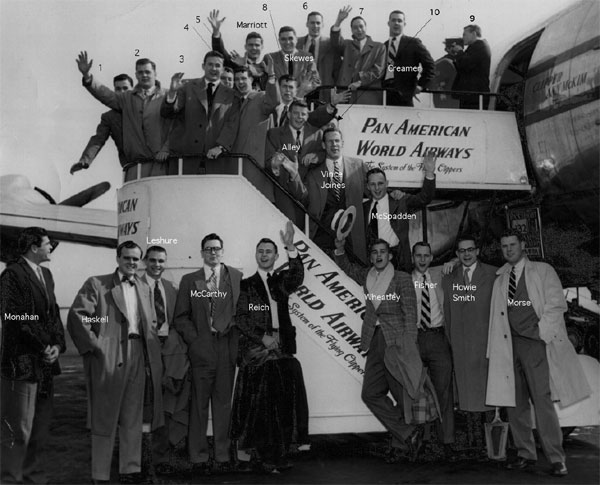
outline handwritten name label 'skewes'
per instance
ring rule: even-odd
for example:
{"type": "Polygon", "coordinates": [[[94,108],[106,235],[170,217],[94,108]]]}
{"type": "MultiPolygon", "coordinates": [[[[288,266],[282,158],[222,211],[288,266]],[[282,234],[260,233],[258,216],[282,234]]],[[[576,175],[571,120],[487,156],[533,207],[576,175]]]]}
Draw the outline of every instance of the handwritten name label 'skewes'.
{"type": "Polygon", "coordinates": [[[314,62],[314,57],[313,55],[305,56],[300,56],[292,54],[284,54],[284,60],[287,62],[292,61],[297,62],[306,61],[310,62],[314,62]]]}
{"type": "Polygon", "coordinates": [[[251,311],[270,311],[270,306],[267,304],[255,304],[249,303],[248,306],[248,310],[251,311]]]}
{"type": "Polygon", "coordinates": [[[531,301],[527,300],[516,300],[509,298],[508,299],[508,306],[512,306],[516,307],[521,306],[531,306],[531,301]]]}
{"type": "Polygon", "coordinates": [[[214,291],[210,291],[205,289],[202,290],[191,290],[190,292],[190,296],[192,297],[211,298],[225,298],[227,294],[226,290],[225,292],[218,290],[214,291]]]}
{"type": "Polygon", "coordinates": [[[82,322],[85,323],[108,323],[108,316],[104,316],[102,317],[96,316],[92,317],[82,316],[82,322]]]}
{"type": "Polygon", "coordinates": [[[28,320],[35,321],[39,320],[39,316],[38,315],[30,314],[18,314],[6,313],[5,311],[4,316],[4,320],[28,320]]]}
{"type": "Polygon", "coordinates": [[[177,239],[160,237],[151,239],[147,237],[147,244],[157,245],[162,244],[177,244],[178,240],[177,239]]]}

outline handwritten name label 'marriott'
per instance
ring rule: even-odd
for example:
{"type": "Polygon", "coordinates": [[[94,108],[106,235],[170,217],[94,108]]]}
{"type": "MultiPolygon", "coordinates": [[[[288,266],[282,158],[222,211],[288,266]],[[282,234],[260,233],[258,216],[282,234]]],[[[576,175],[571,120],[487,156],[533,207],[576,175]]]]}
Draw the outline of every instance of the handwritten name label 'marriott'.
{"type": "Polygon", "coordinates": [[[236,27],[245,29],[249,28],[256,29],[267,28],[267,22],[247,22],[237,21],[236,27]]]}

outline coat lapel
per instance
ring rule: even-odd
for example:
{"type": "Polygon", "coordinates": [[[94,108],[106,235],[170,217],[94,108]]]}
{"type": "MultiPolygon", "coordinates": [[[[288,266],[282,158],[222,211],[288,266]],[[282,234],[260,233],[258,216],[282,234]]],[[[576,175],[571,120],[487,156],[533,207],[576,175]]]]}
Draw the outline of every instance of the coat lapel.
{"type": "Polygon", "coordinates": [[[258,272],[256,272],[251,278],[252,284],[255,288],[260,297],[263,302],[268,303],[269,301],[268,295],[263,281],[258,272]]]}
{"type": "Polygon", "coordinates": [[[113,278],[113,288],[111,289],[111,293],[115,302],[116,306],[126,319],[128,319],[128,315],[123,293],[120,280],[119,282],[118,272],[115,271],[113,278]]]}
{"type": "Polygon", "coordinates": [[[194,82],[193,86],[193,90],[196,96],[204,108],[208,118],[210,117],[208,113],[207,87],[204,77],[202,80],[194,82]]]}
{"type": "MultiPolygon", "coordinates": [[[[48,297],[47,293],[37,275],[33,270],[26,260],[23,257],[20,262],[25,271],[33,285],[36,286],[41,293],[44,297],[47,303],[48,301],[48,297]]],[[[43,279],[46,281],[46,278],[43,279]]],[[[43,275],[43,269],[42,272],[43,275]]]]}

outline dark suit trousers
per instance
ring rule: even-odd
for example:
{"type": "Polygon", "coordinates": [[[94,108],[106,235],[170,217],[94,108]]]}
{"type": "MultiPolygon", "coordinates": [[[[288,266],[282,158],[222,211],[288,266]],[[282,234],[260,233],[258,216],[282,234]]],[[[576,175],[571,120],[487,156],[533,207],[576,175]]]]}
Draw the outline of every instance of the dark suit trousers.
{"type": "Polygon", "coordinates": [[[565,462],[565,455],[562,445],[562,434],[556,411],[551,399],[549,368],[546,353],[545,342],[512,335],[515,380],[516,406],[507,408],[509,422],[515,444],[518,451],[518,456],[533,460],[537,459],[536,448],[532,430],[531,410],[529,399],[533,401],[537,427],[544,452],[549,462],[565,462]]]}
{"type": "Polygon", "coordinates": [[[437,430],[440,441],[444,444],[449,444],[454,442],[454,419],[453,398],[452,375],[452,359],[450,346],[447,338],[444,332],[430,332],[419,331],[418,336],[418,345],[423,364],[427,368],[438,398],[439,403],[442,416],[442,421],[438,425],[437,430]]]}
{"type": "Polygon", "coordinates": [[[394,80],[392,79],[384,82],[384,87],[389,89],[386,89],[386,105],[391,106],[404,106],[413,107],[414,105],[412,93],[406,93],[397,91],[394,87],[394,80]]]}
{"type": "Polygon", "coordinates": [[[384,362],[384,355],[386,345],[382,331],[376,327],[367,356],[361,396],[363,401],[374,415],[393,436],[392,446],[403,449],[405,440],[410,436],[414,429],[414,425],[406,424],[403,414],[403,387],[390,373],[387,369],[384,362]],[[396,406],[388,396],[388,390],[396,401],[396,406]]]}
{"type": "Polygon", "coordinates": [[[230,340],[237,337],[231,331],[225,335],[215,334],[211,335],[215,360],[209,365],[204,366],[192,367],[192,374],[193,382],[190,414],[189,441],[188,445],[191,463],[200,463],[207,462],[209,458],[209,450],[207,438],[207,430],[209,410],[209,403],[211,404],[213,433],[215,445],[215,458],[217,462],[226,462],[230,460],[230,449],[229,428],[231,412],[231,403],[235,373],[235,364],[236,358],[230,356],[230,340]]]}
{"type": "Polygon", "coordinates": [[[16,381],[1,379],[1,415],[2,419],[1,436],[1,483],[47,483],[47,478],[43,468],[41,457],[41,450],[48,437],[53,410],[52,389],[48,397],[37,397],[38,383],[23,381],[16,381]]]}

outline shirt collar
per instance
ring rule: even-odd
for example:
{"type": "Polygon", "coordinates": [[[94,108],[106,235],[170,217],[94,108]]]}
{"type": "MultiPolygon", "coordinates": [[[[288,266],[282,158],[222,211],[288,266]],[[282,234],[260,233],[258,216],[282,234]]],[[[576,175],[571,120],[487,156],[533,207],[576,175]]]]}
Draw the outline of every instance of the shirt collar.
{"type": "Polygon", "coordinates": [[[469,269],[469,274],[472,275],[476,268],[478,263],[477,259],[472,265],[468,267],[463,265],[462,264],[462,268],[463,274],[466,269],[469,269]]]}
{"type": "MultiPolygon", "coordinates": [[[[123,277],[127,277],[126,276],[119,268],[117,271],[118,272],[119,282],[122,283],[123,277]]],[[[134,274],[130,280],[136,281],[136,275],[134,274]]]]}
{"type": "Polygon", "coordinates": [[[205,79],[206,85],[208,89],[208,84],[211,83],[213,84],[213,91],[217,89],[217,88],[220,84],[220,79],[216,81],[209,81],[205,79]]]}
{"type": "Polygon", "coordinates": [[[524,268],[526,260],[526,257],[522,257],[519,262],[517,262],[514,266],[516,272],[520,272],[524,268]]]}
{"type": "Polygon", "coordinates": [[[33,262],[24,256],[23,257],[23,258],[37,275],[37,268],[41,268],[39,267],[41,266],[33,262]]]}
{"type": "MultiPolygon", "coordinates": [[[[205,264],[203,266],[205,273],[205,277],[207,281],[210,276],[211,276],[213,268],[205,264]]],[[[220,275],[220,269],[221,265],[219,265],[214,268],[216,270],[215,272],[218,279],[220,275]]]]}

